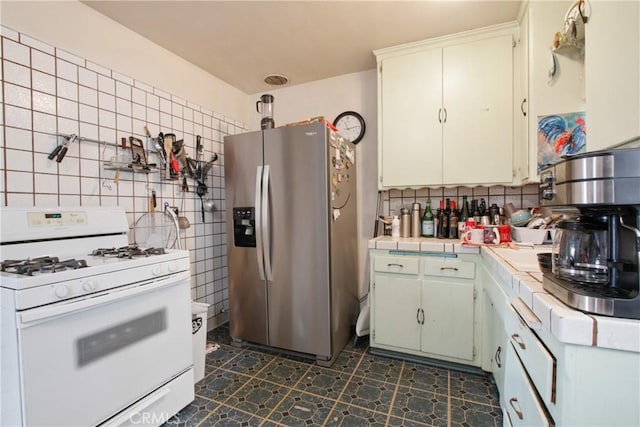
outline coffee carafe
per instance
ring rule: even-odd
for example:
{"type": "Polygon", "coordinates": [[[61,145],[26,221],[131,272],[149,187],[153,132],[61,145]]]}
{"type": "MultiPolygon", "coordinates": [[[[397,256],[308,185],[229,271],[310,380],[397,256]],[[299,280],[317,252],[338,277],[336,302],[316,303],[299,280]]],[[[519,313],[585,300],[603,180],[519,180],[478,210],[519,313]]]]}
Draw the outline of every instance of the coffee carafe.
{"type": "Polygon", "coordinates": [[[269,94],[263,94],[260,98],[256,103],[256,111],[262,115],[261,122],[261,130],[267,129],[274,128],[273,110],[274,108],[274,97],[269,94]]]}
{"type": "Polygon", "coordinates": [[[609,251],[608,226],[608,216],[600,217],[587,217],[583,216],[575,220],[569,219],[559,222],[553,239],[552,258],[552,271],[557,277],[587,283],[607,283],[609,279],[608,255],[609,251]]]}

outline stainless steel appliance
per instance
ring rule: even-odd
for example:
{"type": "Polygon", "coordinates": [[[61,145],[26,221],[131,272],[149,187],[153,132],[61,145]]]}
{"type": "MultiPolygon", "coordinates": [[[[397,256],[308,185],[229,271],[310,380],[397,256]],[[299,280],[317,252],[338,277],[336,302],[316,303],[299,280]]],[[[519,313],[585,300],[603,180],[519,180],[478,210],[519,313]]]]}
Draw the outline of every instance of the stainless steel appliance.
{"type": "Polygon", "coordinates": [[[357,288],[358,277],[355,146],[322,123],[277,128],[225,137],[225,184],[229,281],[230,333],[236,344],[249,343],[284,349],[315,358],[319,364],[331,364],[351,335],[358,309],[357,288]]]}
{"type": "Polygon", "coordinates": [[[190,297],[190,264],[188,251],[142,248],[128,245],[128,220],[122,208],[57,207],[53,208],[17,208],[1,207],[1,277],[2,385],[0,426],[83,426],[160,425],[194,399],[190,297]]]}
{"type": "Polygon", "coordinates": [[[553,271],[543,273],[543,287],[568,305],[586,312],[617,317],[640,319],[640,232],[638,228],[640,223],[640,148],[620,148],[613,150],[594,152],[572,156],[541,171],[540,197],[542,206],[552,207],[556,210],[567,210],[579,215],[577,221],[564,221],[554,237],[553,271]]]}

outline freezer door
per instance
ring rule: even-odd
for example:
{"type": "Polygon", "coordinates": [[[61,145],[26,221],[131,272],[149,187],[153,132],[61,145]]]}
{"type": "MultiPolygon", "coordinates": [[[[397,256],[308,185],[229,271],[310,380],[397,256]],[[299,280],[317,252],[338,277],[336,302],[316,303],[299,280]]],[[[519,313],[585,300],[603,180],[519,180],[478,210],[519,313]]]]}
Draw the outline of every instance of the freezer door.
{"type": "Polygon", "coordinates": [[[250,222],[252,215],[257,224],[258,220],[260,199],[255,190],[260,189],[263,159],[262,140],[262,132],[253,132],[239,135],[224,137],[225,201],[228,263],[229,311],[230,333],[232,338],[267,345],[268,343],[266,286],[261,258],[260,238],[258,234],[260,230],[259,223],[253,227],[245,227],[242,232],[256,232],[256,248],[246,243],[252,239],[238,240],[234,228],[241,225],[242,216],[247,216],[250,222]]]}
{"type": "Polygon", "coordinates": [[[326,147],[326,129],[323,123],[295,126],[264,131],[265,167],[269,171],[268,210],[268,246],[265,240],[265,268],[272,278],[267,283],[269,331],[269,345],[294,351],[329,357],[331,353],[330,331],[329,251],[328,236],[328,189],[326,147]]]}

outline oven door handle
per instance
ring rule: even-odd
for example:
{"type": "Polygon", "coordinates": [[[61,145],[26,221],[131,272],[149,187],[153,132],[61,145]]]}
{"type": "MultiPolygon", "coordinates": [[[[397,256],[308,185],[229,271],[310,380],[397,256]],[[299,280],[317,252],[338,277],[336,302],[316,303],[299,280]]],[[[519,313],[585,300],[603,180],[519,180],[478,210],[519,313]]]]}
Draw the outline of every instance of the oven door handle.
{"type": "Polygon", "coordinates": [[[142,283],[134,285],[119,291],[107,291],[103,294],[76,300],[67,301],[21,312],[17,314],[17,323],[19,328],[24,328],[33,326],[43,321],[83,311],[124,299],[155,291],[156,290],[175,285],[181,282],[189,283],[190,274],[187,270],[156,281],[151,281],[146,284],[142,283]]]}

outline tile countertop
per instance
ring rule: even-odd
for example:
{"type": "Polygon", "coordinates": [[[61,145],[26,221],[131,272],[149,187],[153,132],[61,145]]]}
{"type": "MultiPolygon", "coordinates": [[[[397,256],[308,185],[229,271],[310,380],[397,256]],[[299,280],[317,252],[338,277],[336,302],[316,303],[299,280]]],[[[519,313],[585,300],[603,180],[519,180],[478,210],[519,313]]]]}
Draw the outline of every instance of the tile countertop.
{"type": "Polygon", "coordinates": [[[503,283],[511,283],[511,293],[523,301],[526,306],[536,315],[544,327],[559,341],[563,343],[599,347],[625,351],[640,352],[640,320],[625,319],[587,314],[569,307],[544,290],[542,284],[542,274],[538,267],[536,253],[551,251],[550,245],[542,245],[531,248],[512,249],[485,246],[481,248],[463,246],[458,240],[452,240],[429,238],[393,238],[386,235],[369,240],[368,248],[375,249],[426,252],[481,254],[485,266],[502,279],[503,283]]]}

